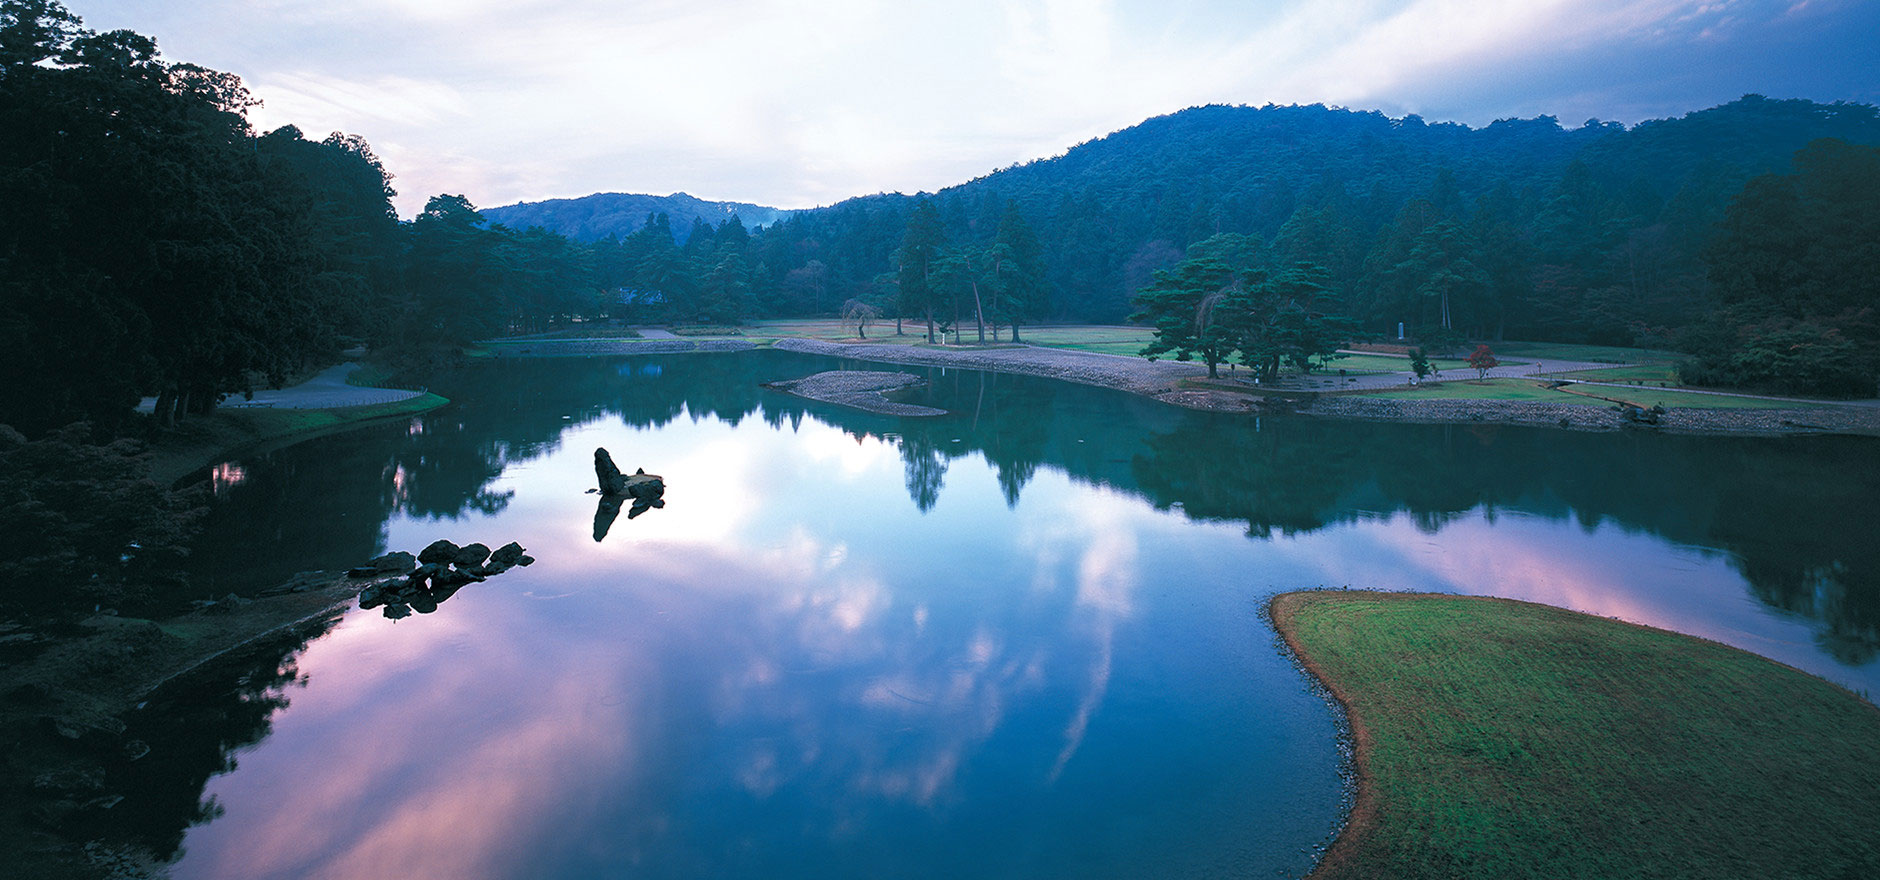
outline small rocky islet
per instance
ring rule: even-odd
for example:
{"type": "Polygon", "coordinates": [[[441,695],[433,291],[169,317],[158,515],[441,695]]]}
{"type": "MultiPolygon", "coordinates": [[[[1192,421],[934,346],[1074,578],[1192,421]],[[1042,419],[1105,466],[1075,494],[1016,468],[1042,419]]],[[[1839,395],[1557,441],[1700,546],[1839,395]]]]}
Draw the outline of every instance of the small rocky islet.
{"type": "Polygon", "coordinates": [[[517,542],[511,542],[493,551],[481,542],[459,546],[450,541],[440,539],[427,546],[416,555],[403,551],[387,553],[347,572],[352,579],[373,579],[359,592],[359,608],[366,609],[383,606],[386,618],[399,619],[414,613],[430,613],[465,585],[482,581],[518,566],[528,566],[535,561],[517,542]]]}

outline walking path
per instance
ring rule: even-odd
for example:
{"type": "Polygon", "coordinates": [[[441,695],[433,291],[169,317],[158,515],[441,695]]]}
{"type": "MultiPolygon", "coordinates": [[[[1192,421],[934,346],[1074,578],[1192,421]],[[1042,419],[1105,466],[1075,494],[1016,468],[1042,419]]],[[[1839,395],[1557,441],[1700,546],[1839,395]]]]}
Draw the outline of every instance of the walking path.
{"type": "MultiPolygon", "coordinates": [[[[420,396],[424,391],[365,387],[346,384],[346,378],[361,366],[356,363],[343,363],[326,369],[300,384],[277,390],[256,390],[251,398],[238,395],[229,397],[219,406],[229,408],[327,409],[397,402],[420,396]]],[[[153,411],[156,398],[144,398],[136,410],[147,413],[153,411]]]]}

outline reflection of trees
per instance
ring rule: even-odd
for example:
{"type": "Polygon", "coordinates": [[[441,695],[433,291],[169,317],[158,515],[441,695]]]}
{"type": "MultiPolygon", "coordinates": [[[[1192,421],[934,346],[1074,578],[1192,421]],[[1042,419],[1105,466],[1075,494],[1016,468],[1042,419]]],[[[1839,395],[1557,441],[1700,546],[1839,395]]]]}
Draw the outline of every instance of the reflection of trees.
{"type": "Polygon", "coordinates": [[[339,618],[334,615],[224,658],[160,689],[144,707],[127,718],[126,740],[140,740],[149,746],[148,753],[134,760],[121,755],[107,767],[107,787],[127,795],[110,813],[109,834],[126,834],[164,859],[175,858],[188,827],[220,816],[220,806],[201,797],[210,777],[235,769],[235,751],[260,741],[270,733],[273,714],[288,705],[287,689],[303,683],[294,660],[307,643],[327,631],[339,618]]]}
{"type": "Polygon", "coordinates": [[[434,383],[457,403],[406,424],[327,438],[271,454],[219,503],[201,552],[205,572],[264,558],[273,581],[299,570],[354,565],[375,553],[382,522],[393,511],[440,518],[502,507],[508,496],[487,489],[509,464],[553,451],[566,427],[614,416],[636,427],[659,427],[683,416],[736,422],[753,415],[779,429],[812,417],[859,436],[897,436],[910,497],[923,512],[938,502],[951,460],[977,454],[992,466],[1010,505],[1040,467],[1140,495],[1162,508],[1178,505],[1192,518],[1244,522],[1252,535],[1307,531],[1367,516],[1406,512],[1429,530],[1481,506],[1596,524],[1607,519],[1679,542],[1729,551],[1761,601],[1825,623],[1824,645],[1843,660],[1872,657],[1880,644],[1880,529],[1867,505],[1880,494],[1880,458],[1867,438],[1711,438],[1632,433],[1614,435],[1486,426],[1424,426],[1279,419],[1186,412],[1109,391],[1030,377],[912,366],[929,380],[909,400],[949,410],[948,416],[904,419],[870,414],[765,390],[760,384],[839,367],[880,368],[782,351],[606,359],[525,360],[468,368],[434,383]]]}
{"type": "Polygon", "coordinates": [[[901,436],[899,447],[904,462],[905,480],[908,493],[922,514],[932,509],[937,502],[948,465],[941,457],[938,447],[925,431],[901,436]]]}
{"type": "Polygon", "coordinates": [[[1825,623],[1823,646],[1845,662],[1862,662],[1880,653],[1880,528],[1869,507],[1880,494],[1880,461],[1869,438],[1726,438],[1647,434],[1592,434],[1521,428],[1366,424],[1304,420],[1267,421],[1260,432],[1250,422],[1194,413],[1171,432],[1154,434],[1132,464],[1139,489],[1160,507],[1180,503],[1191,518],[1245,521],[1253,534],[1310,530],[1375,514],[1405,511],[1431,530],[1455,515],[1483,506],[1558,518],[1574,515],[1589,528],[1606,519],[1680,543],[1729,551],[1760,601],[1825,623]]]}

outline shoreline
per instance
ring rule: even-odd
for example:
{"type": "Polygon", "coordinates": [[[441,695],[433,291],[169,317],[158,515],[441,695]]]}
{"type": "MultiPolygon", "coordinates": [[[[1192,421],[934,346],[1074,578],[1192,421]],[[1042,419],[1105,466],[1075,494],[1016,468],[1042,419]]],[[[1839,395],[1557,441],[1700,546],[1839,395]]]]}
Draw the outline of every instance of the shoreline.
{"type": "Polygon", "coordinates": [[[10,732],[14,755],[0,775],[0,789],[10,793],[0,814],[0,843],[15,853],[21,867],[36,876],[162,876],[160,868],[139,845],[118,837],[94,837],[85,822],[115,804],[107,767],[136,743],[124,740],[125,718],[160,688],[224,658],[270,639],[311,637],[332,627],[352,604],[367,581],[325,572],[308,572],[249,598],[220,600],[207,607],[157,620],[97,614],[77,624],[84,634],[41,634],[47,643],[27,657],[0,665],[0,727],[10,732]]]}
{"type": "MultiPolygon", "coordinates": [[[[767,346],[778,350],[896,365],[951,367],[1044,377],[1132,393],[1186,409],[1256,415],[1289,415],[1373,422],[1508,425],[1605,432],[1630,429],[1685,434],[1769,436],[1845,435],[1880,436],[1880,407],[1833,405],[1806,409],[1678,408],[1667,411],[1657,426],[1629,423],[1615,406],[1603,403],[1557,403],[1515,400],[1453,399],[1405,400],[1346,393],[1261,394],[1192,383],[1206,382],[1206,367],[1190,362],[1147,359],[1032,346],[956,350],[863,342],[843,343],[783,336],[767,346]]],[[[531,340],[528,348],[501,352],[496,358],[584,357],[752,350],[766,346],[740,339],[672,340],[587,340],[549,341],[531,340]]]]}
{"type": "Polygon", "coordinates": [[[430,392],[418,392],[413,396],[397,401],[328,408],[231,408],[191,418],[149,447],[151,479],[165,486],[172,486],[190,475],[236,455],[273,447],[290,445],[324,435],[430,411],[448,405],[450,400],[430,392]]]}
{"type": "Polygon", "coordinates": [[[1370,757],[1375,748],[1375,738],[1364,716],[1355,708],[1353,698],[1345,683],[1330,676],[1298,640],[1293,619],[1299,607],[1313,591],[1295,591],[1275,594],[1267,602],[1267,617],[1293,657],[1308,676],[1322,687],[1343,713],[1344,721],[1340,733],[1350,738],[1349,760],[1353,792],[1351,807],[1332,842],[1306,876],[1307,880],[1321,880],[1347,869],[1355,859],[1360,842],[1371,834],[1377,823],[1377,798],[1375,781],[1370,777],[1370,757]]]}

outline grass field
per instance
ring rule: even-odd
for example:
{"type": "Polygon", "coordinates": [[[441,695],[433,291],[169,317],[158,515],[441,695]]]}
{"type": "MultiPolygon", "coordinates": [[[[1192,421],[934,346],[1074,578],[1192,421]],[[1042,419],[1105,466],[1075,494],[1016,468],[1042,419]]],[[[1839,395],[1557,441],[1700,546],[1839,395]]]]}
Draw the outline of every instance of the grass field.
{"type": "Polygon", "coordinates": [[[1643,407],[1662,406],[1668,408],[1779,409],[1819,409],[1823,404],[1790,400],[1757,398],[1718,393],[1702,393],[1655,388],[1646,386],[1628,387],[1590,386],[1576,385],[1561,393],[1565,396],[1598,395],[1598,397],[1622,401],[1643,407]]]}
{"type": "Polygon", "coordinates": [[[1880,710],[1846,691],[1796,670],[1715,643],[1544,606],[1471,597],[1312,591],[1279,596],[1272,605],[1274,622],[1309,666],[1349,708],[1358,754],[1360,796],[1350,824],[1314,876],[1320,878],[1880,878],[1880,710]]]}
{"type": "Polygon", "coordinates": [[[1680,384],[1675,363],[1658,363],[1551,374],[1550,377],[1555,378],[1602,382],[1645,382],[1655,385],[1660,382],[1675,386],[1680,384]]]}
{"type": "MultiPolygon", "coordinates": [[[[1326,368],[1333,371],[1340,369],[1355,371],[1384,372],[1407,372],[1411,370],[1409,358],[1383,355],[1349,355],[1329,362],[1326,368]]],[[[1468,370],[1467,360],[1445,358],[1430,358],[1430,364],[1438,370],[1451,371],[1468,370]]]]}
{"type": "Polygon", "coordinates": [[[1486,380],[1449,381],[1425,384],[1418,387],[1377,392],[1368,396],[1386,399],[1424,400],[1502,400],[1609,406],[1619,400],[1642,407],[1764,409],[1814,408],[1820,404],[1718,394],[1706,394],[1648,387],[1567,386],[1571,390],[1556,390],[1537,380],[1514,378],[1495,378],[1486,380]]]}

